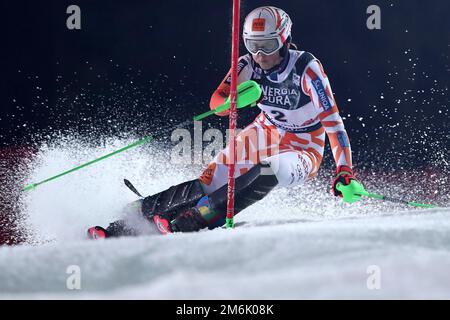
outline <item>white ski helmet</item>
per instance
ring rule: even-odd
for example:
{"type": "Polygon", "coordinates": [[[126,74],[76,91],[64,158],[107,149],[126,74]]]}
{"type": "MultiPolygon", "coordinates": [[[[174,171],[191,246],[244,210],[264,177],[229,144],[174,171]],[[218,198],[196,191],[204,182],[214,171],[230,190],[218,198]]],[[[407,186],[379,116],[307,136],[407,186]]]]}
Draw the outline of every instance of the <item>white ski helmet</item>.
{"type": "Polygon", "coordinates": [[[290,39],[291,34],[292,22],[287,13],[280,9],[272,6],[263,6],[255,9],[248,14],[245,20],[243,30],[243,38],[245,46],[250,53],[255,54],[259,52],[269,55],[274,53],[282,48],[290,39]]]}

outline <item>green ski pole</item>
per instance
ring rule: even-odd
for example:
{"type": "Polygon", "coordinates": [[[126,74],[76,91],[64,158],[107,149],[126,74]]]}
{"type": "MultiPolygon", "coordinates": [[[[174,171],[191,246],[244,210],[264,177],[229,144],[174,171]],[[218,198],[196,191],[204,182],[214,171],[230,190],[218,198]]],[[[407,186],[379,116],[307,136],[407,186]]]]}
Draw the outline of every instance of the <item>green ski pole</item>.
{"type": "Polygon", "coordinates": [[[437,206],[433,205],[425,204],[414,202],[408,201],[401,199],[391,197],[380,195],[368,193],[363,195],[365,196],[376,199],[393,202],[405,204],[417,207],[428,208],[437,208],[437,206]]]}
{"type": "Polygon", "coordinates": [[[26,191],[31,190],[44,183],[54,180],[72,172],[76,171],[82,168],[83,168],[100,161],[117,154],[129,149],[143,144],[154,139],[151,137],[147,137],[143,139],[129,145],[106,155],[91,161],[64,172],[39,182],[30,184],[23,188],[22,191],[26,191]]]}
{"type": "Polygon", "coordinates": [[[380,200],[387,201],[409,205],[417,207],[428,208],[436,208],[438,206],[408,201],[402,199],[386,196],[375,194],[370,193],[366,191],[362,185],[354,180],[351,180],[350,185],[344,185],[340,183],[337,184],[336,188],[342,193],[344,202],[348,202],[350,203],[358,201],[360,196],[364,196],[380,200]]]}

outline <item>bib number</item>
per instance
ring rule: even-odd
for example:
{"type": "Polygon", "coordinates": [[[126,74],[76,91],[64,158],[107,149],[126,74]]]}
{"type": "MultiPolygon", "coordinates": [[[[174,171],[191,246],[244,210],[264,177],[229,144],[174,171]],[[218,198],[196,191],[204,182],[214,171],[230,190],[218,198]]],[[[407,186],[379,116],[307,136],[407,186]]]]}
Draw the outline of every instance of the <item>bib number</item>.
{"type": "Polygon", "coordinates": [[[271,110],[270,112],[273,116],[274,114],[274,119],[280,122],[287,122],[286,117],[286,116],[283,112],[276,110],[271,110]]]}

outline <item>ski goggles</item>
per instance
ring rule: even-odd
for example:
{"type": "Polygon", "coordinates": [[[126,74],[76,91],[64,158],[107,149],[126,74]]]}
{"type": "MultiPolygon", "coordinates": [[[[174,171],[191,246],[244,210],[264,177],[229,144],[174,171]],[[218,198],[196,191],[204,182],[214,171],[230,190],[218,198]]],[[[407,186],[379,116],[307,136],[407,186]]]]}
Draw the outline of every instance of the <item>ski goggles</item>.
{"type": "Polygon", "coordinates": [[[260,40],[250,39],[245,39],[244,43],[246,48],[250,53],[255,55],[259,53],[262,53],[266,55],[270,55],[281,49],[283,45],[280,40],[279,38],[273,38],[271,39],[264,39],[260,40]]]}

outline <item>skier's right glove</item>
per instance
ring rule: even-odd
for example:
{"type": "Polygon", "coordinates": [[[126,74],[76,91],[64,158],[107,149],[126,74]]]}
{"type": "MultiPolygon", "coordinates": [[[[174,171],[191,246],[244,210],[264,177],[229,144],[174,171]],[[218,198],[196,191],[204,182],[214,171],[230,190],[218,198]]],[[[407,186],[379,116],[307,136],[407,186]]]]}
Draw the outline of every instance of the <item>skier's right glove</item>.
{"type": "MultiPolygon", "coordinates": [[[[255,107],[259,102],[263,100],[264,96],[261,92],[261,95],[259,99],[251,104],[250,105],[251,107],[255,107]]],[[[228,116],[230,111],[228,108],[227,110],[226,110],[222,112],[216,113],[216,115],[223,116],[225,115],[228,116]]],[[[230,96],[228,96],[224,103],[229,103],[230,101],[230,96]]]]}
{"type": "Polygon", "coordinates": [[[337,175],[333,181],[332,188],[332,193],[336,196],[338,196],[342,198],[344,202],[351,203],[356,202],[360,200],[361,196],[367,194],[367,192],[364,188],[362,184],[355,178],[353,174],[353,170],[348,166],[342,165],[337,168],[336,173],[337,175]]]}
{"type": "MultiPolygon", "coordinates": [[[[262,89],[259,98],[255,101],[253,103],[237,107],[240,108],[246,107],[249,105],[252,107],[254,107],[260,102],[264,99],[264,95],[262,89]]],[[[238,86],[237,91],[238,89],[238,96],[242,90],[246,90],[248,87],[249,86],[245,84],[247,83],[242,83],[238,86]]],[[[226,111],[216,113],[216,115],[223,116],[228,116],[230,111],[229,109],[225,110],[226,111]]],[[[230,96],[229,96],[225,99],[224,104],[230,103],[230,96]]]]}

